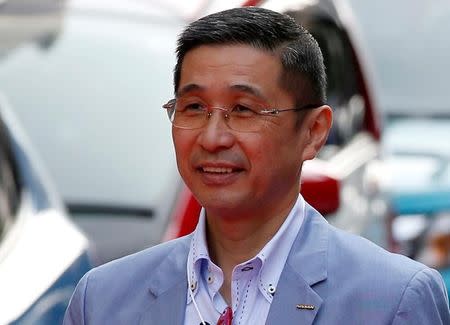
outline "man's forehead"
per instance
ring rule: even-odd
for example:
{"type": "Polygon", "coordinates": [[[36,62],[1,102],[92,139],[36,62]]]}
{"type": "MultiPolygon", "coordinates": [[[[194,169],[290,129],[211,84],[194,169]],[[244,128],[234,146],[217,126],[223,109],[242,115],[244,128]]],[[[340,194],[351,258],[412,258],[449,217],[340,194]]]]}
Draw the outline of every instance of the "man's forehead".
{"type": "Polygon", "coordinates": [[[282,71],[282,66],[279,58],[272,53],[246,44],[225,44],[223,45],[203,45],[189,51],[184,58],[181,64],[180,75],[180,80],[176,95],[181,96],[187,93],[196,92],[204,92],[221,88],[224,92],[245,93],[259,98],[263,98],[269,94],[272,90],[277,90],[279,78],[282,71]]]}
{"type": "Polygon", "coordinates": [[[253,46],[254,45],[243,43],[220,43],[218,44],[205,44],[194,47],[187,51],[183,59],[181,67],[183,67],[186,61],[194,61],[199,65],[207,65],[214,61],[218,66],[232,62],[237,63],[243,67],[255,68],[254,67],[258,60],[270,60],[277,65],[282,63],[279,56],[272,51],[253,46]]]}

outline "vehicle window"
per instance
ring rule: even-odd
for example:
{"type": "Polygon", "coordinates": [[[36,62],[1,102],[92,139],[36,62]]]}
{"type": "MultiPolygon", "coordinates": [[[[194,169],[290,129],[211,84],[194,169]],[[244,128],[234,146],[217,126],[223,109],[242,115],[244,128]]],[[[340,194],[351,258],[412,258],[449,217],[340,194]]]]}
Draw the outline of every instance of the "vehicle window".
{"type": "Polygon", "coordinates": [[[17,172],[9,143],[9,139],[4,125],[0,118],[0,243],[9,228],[13,223],[17,214],[19,202],[19,184],[17,172]]]}
{"type": "Polygon", "coordinates": [[[338,148],[345,145],[353,138],[355,134],[363,129],[365,110],[364,100],[359,89],[357,74],[354,58],[350,43],[344,32],[332,22],[325,19],[312,20],[301,12],[293,11],[287,13],[302,23],[305,28],[307,28],[316,39],[322,51],[327,73],[327,100],[334,111],[334,119],[333,126],[327,141],[327,144],[322,152],[333,151],[338,148]]]}
{"type": "Polygon", "coordinates": [[[311,32],[318,42],[323,54],[327,72],[328,82],[327,93],[328,103],[334,108],[334,123],[328,140],[328,144],[341,146],[346,144],[358,132],[362,130],[365,110],[363,99],[358,88],[357,77],[357,73],[350,44],[342,31],[334,25],[325,21],[320,21],[306,26],[311,32]]]}

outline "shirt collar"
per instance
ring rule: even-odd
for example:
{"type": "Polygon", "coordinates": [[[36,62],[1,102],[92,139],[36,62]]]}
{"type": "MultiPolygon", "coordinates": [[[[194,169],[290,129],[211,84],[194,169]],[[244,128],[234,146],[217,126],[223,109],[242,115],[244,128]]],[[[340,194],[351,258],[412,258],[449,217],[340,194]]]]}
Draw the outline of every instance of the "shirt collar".
{"type": "Polygon", "coordinates": [[[303,198],[300,194],[297,200],[281,227],[268,243],[261,250],[256,257],[260,259],[262,264],[260,275],[260,292],[271,302],[274,294],[281,274],[288,257],[291,248],[296,238],[304,219],[305,202],[303,198]]]}
{"type": "MultiPolygon", "coordinates": [[[[290,249],[303,222],[304,216],[305,203],[303,198],[300,194],[295,204],[280,228],[277,232],[255,257],[237,266],[241,268],[251,263],[261,264],[259,275],[260,291],[269,302],[271,302],[280,276],[290,251],[290,249]]],[[[209,256],[206,239],[206,229],[205,210],[202,208],[197,226],[193,234],[187,262],[187,272],[190,289],[195,297],[198,290],[200,277],[205,269],[214,265],[209,256]]],[[[191,303],[191,295],[188,293],[187,303],[191,303]]]]}
{"type": "MultiPolygon", "coordinates": [[[[200,214],[198,223],[194,232],[191,240],[191,244],[188,257],[187,266],[187,272],[190,290],[191,290],[194,296],[197,294],[199,287],[199,282],[202,275],[204,275],[209,268],[214,265],[209,255],[206,239],[206,222],[205,211],[203,207],[200,214]]],[[[189,293],[187,302],[190,303],[192,299],[189,293]]]]}

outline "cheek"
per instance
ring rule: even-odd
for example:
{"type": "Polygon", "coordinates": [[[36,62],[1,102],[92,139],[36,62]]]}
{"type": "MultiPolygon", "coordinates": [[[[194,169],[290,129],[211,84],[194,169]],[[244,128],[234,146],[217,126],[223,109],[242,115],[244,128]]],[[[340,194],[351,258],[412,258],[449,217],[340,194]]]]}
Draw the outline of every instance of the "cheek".
{"type": "Polygon", "coordinates": [[[250,162],[252,171],[252,175],[256,176],[256,182],[262,182],[267,176],[280,168],[280,163],[279,159],[280,155],[280,145],[270,137],[251,139],[254,141],[247,141],[245,148],[247,149],[245,153],[247,158],[250,162]]]}
{"type": "Polygon", "coordinates": [[[268,143],[264,139],[260,134],[254,133],[249,133],[247,134],[242,134],[237,140],[237,146],[245,156],[251,165],[251,169],[259,168],[267,162],[267,153],[271,150],[268,143]]]}
{"type": "Polygon", "coordinates": [[[302,160],[302,155],[300,143],[294,139],[294,135],[288,136],[281,136],[278,134],[270,138],[272,140],[263,142],[259,147],[260,149],[257,154],[260,164],[259,168],[262,168],[264,173],[273,173],[277,174],[281,177],[288,175],[292,176],[297,174],[297,172],[300,168],[302,160]]]}
{"type": "Polygon", "coordinates": [[[172,132],[172,136],[176,157],[177,164],[180,171],[182,174],[182,169],[186,169],[189,161],[189,157],[191,150],[193,141],[188,134],[183,134],[183,130],[175,129],[172,132]]]}

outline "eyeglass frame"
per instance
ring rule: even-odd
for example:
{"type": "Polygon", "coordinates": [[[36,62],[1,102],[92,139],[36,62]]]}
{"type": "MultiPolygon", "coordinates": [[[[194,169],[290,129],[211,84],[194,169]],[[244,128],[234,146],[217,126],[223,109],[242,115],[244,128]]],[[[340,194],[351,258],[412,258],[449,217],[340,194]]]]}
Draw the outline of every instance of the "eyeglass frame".
{"type": "MultiPolygon", "coordinates": [[[[301,111],[305,110],[318,108],[326,104],[307,104],[297,108],[284,109],[276,108],[267,108],[261,111],[252,111],[256,114],[262,116],[275,116],[281,113],[291,111],[301,111]]],[[[189,128],[191,127],[182,127],[174,124],[170,114],[169,110],[173,110],[172,116],[175,112],[175,106],[177,99],[173,98],[168,101],[167,103],[162,105],[162,108],[166,110],[170,121],[173,126],[182,129],[190,130],[194,130],[199,129],[205,126],[206,124],[199,127],[189,128]]],[[[230,112],[229,108],[217,106],[207,106],[208,110],[206,116],[209,119],[212,115],[212,110],[217,109],[225,112],[225,119],[229,118],[228,112],[230,112]]],[[[234,130],[240,132],[245,132],[247,131],[242,131],[234,130]]],[[[227,124],[230,129],[235,130],[233,129],[227,124]]]]}

